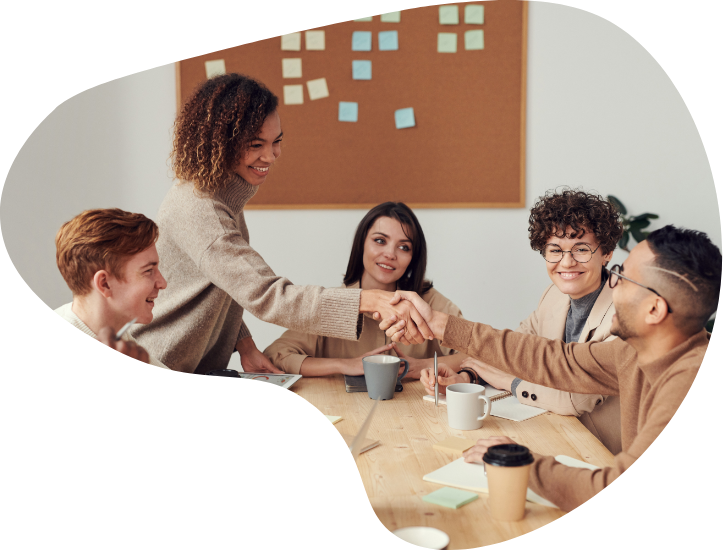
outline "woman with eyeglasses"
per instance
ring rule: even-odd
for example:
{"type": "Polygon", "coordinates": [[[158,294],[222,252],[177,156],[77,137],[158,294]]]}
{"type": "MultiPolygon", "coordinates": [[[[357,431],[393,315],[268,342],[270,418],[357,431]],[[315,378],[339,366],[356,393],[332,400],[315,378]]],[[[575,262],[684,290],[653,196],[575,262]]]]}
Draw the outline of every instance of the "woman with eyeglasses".
{"type": "MultiPolygon", "coordinates": [[[[529,219],[529,236],[532,249],[540,252],[545,267],[552,283],[543,293],[536,310],[521,323],[517,331],[553,339],[560,339],[567,343],[613,340],[610,329],[615,311],[612,301],[612,289],[607,285],[608,275],[606,267],[624,230],[616,208],[602,197],[579,190],[566,189],[559,193],[551,191],[539,199],[531,211],[529,219]]],[[[610,396],[579,394],[561,391],[526,382],[472,358],[468,358],[459,367],[463,369],[472,368],[478,377],[496,388],[509,391],[522,403],[541,408],[563,415],[575,415],[614,454],[621,451],[619,397],[610,396]]],[[[476,382],[468,372],[454,374],[445,370],[451,376],[439,381],[446,385],[458,382],[476,382]]],[[[428,372],[423,372],[422,379],[428,393],[433,393],[435,377],[428,372]]]]}

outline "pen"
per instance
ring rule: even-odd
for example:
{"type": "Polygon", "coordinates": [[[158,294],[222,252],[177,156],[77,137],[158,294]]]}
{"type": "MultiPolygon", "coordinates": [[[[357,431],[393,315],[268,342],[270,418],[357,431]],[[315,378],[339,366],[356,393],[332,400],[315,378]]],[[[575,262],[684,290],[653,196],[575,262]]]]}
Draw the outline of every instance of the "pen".
{"type": "Polygon", "coordinates": [[[136,323],[137,319],[138,318],[133,318],[120,329],[115,336],[116,341],[120,340],[123,335],[132,325],[136,323]]]}
{"type": "Polygon", "coordinates": [[[437,354],[435,351],[434,360],[434,366],[435,388],[435,406],[438,407],[439,390],[438,383],[438,369],[437,358],[437,354]]]}

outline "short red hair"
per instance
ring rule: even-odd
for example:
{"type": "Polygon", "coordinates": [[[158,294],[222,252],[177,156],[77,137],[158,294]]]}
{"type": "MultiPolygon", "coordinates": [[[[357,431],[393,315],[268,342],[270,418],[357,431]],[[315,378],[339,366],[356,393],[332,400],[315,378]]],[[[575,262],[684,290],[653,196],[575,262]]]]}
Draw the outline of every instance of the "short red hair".
{"type": "Polygon", "coordinates": [[[96,209],[85,211],[64,224],[56,234],[56,260],[59,271],[74,295],[81,296],[88,294],[91,290],[91,280],[97,271],[106,270],[115,278],[122,279],[124,267],[130,256],[145,250],[156,242],[159,233],[157,225],[146,216],[117,209],[96,209]]]}

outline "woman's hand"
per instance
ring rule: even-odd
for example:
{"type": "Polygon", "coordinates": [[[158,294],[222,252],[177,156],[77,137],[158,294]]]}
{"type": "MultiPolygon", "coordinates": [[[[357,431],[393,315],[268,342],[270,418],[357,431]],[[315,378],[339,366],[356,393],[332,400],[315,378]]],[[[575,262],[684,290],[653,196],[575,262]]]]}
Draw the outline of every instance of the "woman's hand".
{"type": "Polygon", "coordinates": [[[464,460],[468,463],[483,463],[483,457],[489,447],[502,444],[517,444],[513,440],[506,436],[493,436],[487,439],[482,439],[478,440],[476,445],[463,453],[464,460]]]}
{"type": "MultiPolygon", "coordinates": [[[[459,374],[444,364],[438,364],[439,394],[446,394],[446,387],[452,384],[461,383],[469,383],[469,377],[466,373],[459,374]]],[[[434,369],[433,368],[423,368],[420,379],[427,394],[434,395],[434,369]]]]}
{"type": "Polygon", "coordinates": [[[252,337],[248,337],[238,340],[236,348],[240,355],[242,368],[244,372],[253,373],[271,373],[280,374],[284,372],[274,366],[272,362],[261,352],[257,349],[252,337]]]}
{"type": "Polygon", "coordinates": [[[393,348],[393,344],[388,344],[368,352],[367,352],[356,358],[341,360],[341,367],[339,372],[345,375],[356,376],[364,375],[363,364],[363,358],[369,356],[381,354],[390,350],[393,348]]]}
{"type": "Polygon", "coordinates": [[[511,391],[511,385],[515,378],[515,376],[504,372],[488,364],[472,358],[467,358],[460,364],[460,368],[467,367],[472,369],[486,382],[495,388],[502,390],[511,391]]]}
{"type": "Polygon", "coordinates": [[[405,378],[420,379],[422,371],[434,360],[412,358],[405,355],[396,344],[398,343],[391,343],[398,357],[407,361],[409,365],[409,370],[405,378]]]}

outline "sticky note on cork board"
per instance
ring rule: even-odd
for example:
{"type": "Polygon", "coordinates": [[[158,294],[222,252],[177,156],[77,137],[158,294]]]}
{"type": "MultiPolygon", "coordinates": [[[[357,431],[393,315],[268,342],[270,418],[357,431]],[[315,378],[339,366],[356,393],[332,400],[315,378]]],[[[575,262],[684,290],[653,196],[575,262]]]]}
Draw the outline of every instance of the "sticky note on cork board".
{"type": "Polygon", "coordinates": [[[301,33],[297,32],[281,36],[281,50],[290,51],[301,51],[301,33]]]}
{"type": "Polygon", "coordinates": [[[447,452],[462,453],[475,445],[475,441],[467,439],[463,439],[455,437],[448,437],[448,438],[433,445],[433,448],[447,452]]]}

